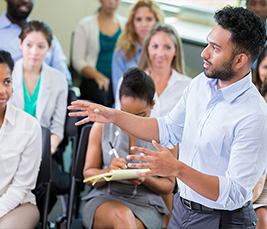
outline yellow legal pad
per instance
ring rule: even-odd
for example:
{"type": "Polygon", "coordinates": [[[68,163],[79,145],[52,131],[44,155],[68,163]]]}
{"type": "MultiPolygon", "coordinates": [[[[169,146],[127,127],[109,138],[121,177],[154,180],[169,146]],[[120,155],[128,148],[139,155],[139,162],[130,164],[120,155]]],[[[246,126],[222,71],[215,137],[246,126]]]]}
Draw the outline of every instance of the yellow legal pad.
{"type": "MultiPolygon", "coordinates": [[[[85,183],[90,181],[92,184],[93,185],[98,182],[105,181],[119,180],[126,179],[132,179],[140,177],[144,177],[136,174],[137,171],[141,172],[145,172],[150,170],[148,169],[122,169],[118,170],[110,170],[110,172],[100,174],[89,177],[84,179],[83,182],[85,183]]],[[[153,175],[148,175],[151,176],[153,175]]]]}

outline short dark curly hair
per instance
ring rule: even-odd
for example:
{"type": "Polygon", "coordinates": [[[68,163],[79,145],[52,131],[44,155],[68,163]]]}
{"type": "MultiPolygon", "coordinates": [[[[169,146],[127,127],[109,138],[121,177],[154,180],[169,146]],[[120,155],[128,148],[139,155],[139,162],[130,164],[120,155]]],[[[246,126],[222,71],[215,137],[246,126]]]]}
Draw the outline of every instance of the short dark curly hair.
{"type": "Polygon", "coordinates": [[[2,50],[0,50],[0,64],[5,64],[9,68],[11,73],[12,73],[14,66],[14,62],[10,53],[6,51],[2,50]]]}
{"type": "Polygon", "coordinates": [[[234,46],[234,49],[232,54],[236,55],[241,53],[245,53],[248,57],[251,64],[255,61],[262,50],[266,41],[266,29],[264,24],[261,18],[259,17],[253,12],[249,10],[242,7],[237,7],[227,6],[222,9],[216,12],[214,16],[216,22],[225,29],[229,30],[231,33],[231,41],[234,46]]]}
{"type": "Polygon", "coordinates": [[[129,68],[123,75],[123,79],[119,92],[119,98],[121,99],[122,96],[129,97],[133,97],[131,98],[143,100],[147,102],[147,105],[152,106],[155,92],[155,86],[153,81],[151,77],[144,72],[144,71],[137,67],[132,67],[134,68],[129,68]]]}

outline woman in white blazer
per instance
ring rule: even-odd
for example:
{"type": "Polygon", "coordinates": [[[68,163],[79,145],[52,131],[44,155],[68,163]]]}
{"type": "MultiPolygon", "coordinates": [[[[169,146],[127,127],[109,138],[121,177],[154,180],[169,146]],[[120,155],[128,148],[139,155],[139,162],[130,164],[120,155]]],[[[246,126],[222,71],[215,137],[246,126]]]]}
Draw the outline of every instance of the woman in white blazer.
{"type": "MultiPolygon", "coordinates": [[[[44,22],[38,21],[32,21],[23,25],[19,38],[19,44],[22,51],[22,59],[18,60],[15,64],[14,70],[12,75],[13,79],[13,89],[14,93],[12,94],[11,101],[14,105],[35,117],[41,125],[49,128],[51,132],[51,154],[55,153],[57,148],[63,137],[66,112],[68,87],[66,78],[64,74],[44,63],[44,61],[47,51],[51,48],[52,34],[51,30],[44,22]]],[[[60,172],[56,161],[53,156],[52,165],[52,182],[50,196],[50,206],[49,211],[51,210],[57,199],[56,195],[60,172]]],[[[39,209],[41,212],[43,202],[41,192],[36,191],[37,203],[39,209]]]]}
{"type": "Polygon", "coordinates": [[[36,97],[37,98],[36,103],[31,105],[36,106],[35,111],[31,114],[35,116],[42,126],[48,127],[51,132],[51,153],[54,153],[58,145],[63,137],[67,103],[67,98],[68,88],[66,79],[62,73],[43,62],[46,52],[51,48],[51,39],[47,36],[48,32],[52,35],[51,31],[44,22],[36,21],[32,21],[23,26],[20,36],[20,46],[22,50],[23,58],[16,62],[13,73],[13,87],[14,93],[12,94],[11,101],[15,106],[21,108],[27,112],[26,107],[30,104],[25,104],[28,95],[33,96],[36,91],[37,87],[39,87],[39,91],[36,97]]]}
{"type": "Polygon", "coordinates": [[[92,100],[95,102],[104,104],[106,95],[108,90],[111,73],[111,64],[113,51],[118,38],[124,28],[124,25],[127,19],[115,13],[120,1],[121,0],[99,0],[101,6],[97,13],[86,17],[80,20],[76,28],[73,42],[72,57],[73,68],[81,75],[83,76],[81,85],[80,87],[82,99],[92,100]]]}
{"type": "Polygon", "coordinates": [[[11,76],[14,64],[10,53],[1,50],[0,53],[0,228],[14,228],[12,229],[27,228],[32,229],[38,224],[39,214],[36,204],[35,197],[31,191],[35,186],[38,174],[39,167],[41,159],[41,129],[39,124],[36,119],[19,109],[15,107],[9,102],[12,92],[12,83],[11,76]]]}

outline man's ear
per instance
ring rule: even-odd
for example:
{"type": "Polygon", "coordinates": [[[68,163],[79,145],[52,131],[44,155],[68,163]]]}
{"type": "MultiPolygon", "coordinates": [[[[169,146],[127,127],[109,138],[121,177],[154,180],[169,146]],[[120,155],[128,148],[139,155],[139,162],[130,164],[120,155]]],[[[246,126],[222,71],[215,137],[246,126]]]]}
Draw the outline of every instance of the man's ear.
{"type": "Polygon", "coordinates": [[[248,63],[248,57],[245,53],[241,53],[241,54],[236,55],[233,62],[234,66],[234,68],[240,69],[241,68],[248,63]]]}

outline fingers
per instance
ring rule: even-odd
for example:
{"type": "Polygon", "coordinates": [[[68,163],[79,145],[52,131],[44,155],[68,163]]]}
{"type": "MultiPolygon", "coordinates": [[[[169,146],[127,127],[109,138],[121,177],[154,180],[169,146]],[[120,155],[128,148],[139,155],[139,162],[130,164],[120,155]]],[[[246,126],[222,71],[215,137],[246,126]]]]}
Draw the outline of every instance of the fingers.
{"type": "Polygon", "coordinates": [[[86,112],[70,112],[68,115],[71,117],[77,117],[75,116],[83,117],[88,116],[88,113],[86,112]]]}
{"type": "Polygon", "coordinates": [[[125,159],[123,158],[115,158],[111,161],[110,165],[110,169],[114,169],[112,170],[119,169],[126,169],[127,166],[125,165],[127,164],[125,159]]]}
{"type": "Polygon", "coordinates": [[[89,117],[83,119],[82,120],[75,123],[75,126],[77,126],[87,123],[91,121],[89,117]]]}
{"type": "Polygon", "coordinates": [[[152,140],[152,145],[153,143],[154,147],[160,151],[163,151],[167,148],[165,148],[158,143],[154,140],[152,140]]]}
{"type": "Polygon", "coordinates": [[[128,163],[128,167],[133,168],[148,169],[150,169],[150,167],[148,163],[128,163]]]}

